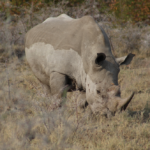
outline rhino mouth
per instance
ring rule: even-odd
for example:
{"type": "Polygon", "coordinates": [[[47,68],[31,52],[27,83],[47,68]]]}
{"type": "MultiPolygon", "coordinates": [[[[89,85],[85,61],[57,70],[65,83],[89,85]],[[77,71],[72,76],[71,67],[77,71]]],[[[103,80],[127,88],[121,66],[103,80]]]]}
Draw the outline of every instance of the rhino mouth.
{"type": "Polygon", "coordinates": [[[120,90],[119,86],[113,85],[115,86],[111,86],[109,89],[101,91],[99,90],[97,90],[97,94],[92,97],[94,100],[93,102],[89,103],[87,104],[89,104],[93,114],[100,114],[106,116],[108,118],[115,115],[116,112],[120,112],[125,111],[132,99],[134,95],[134,92],[129,96],[126,98],[121,98],[120,93],[121,93],[120,90]]]}
{"type": "Polygon", "coordinates": [[[112,103],[116,103],[119,105],[117,107],[119,108],[116,108],[122,110],[120,111],[125,111],[127,107],[131,101],[134,95],[134,92],[132,92],[132,94],[127,98],[123,98],[125,99],[121,98],[120,94],[121,96],[120,87],[115,85],[111,87],[111,88],[115,89],[111,91],[110,89],[108,90],[109,96],[112,100],[111,101],[112,103]]]}
{"type": "Polygon", "coordinates": [[[112,116],[114,116],[116,112],[120,112],[118,113],[125,111],[126,110],[134,95],[134,92],[132,92],[131,95],[130,95],[126,98],[122,98],[119,96],[113,96],[112,98],[108,99],[108,101],[106,105],[107,109],[108,107],[109,113],[107,113],[107,116],[110,116],[109,112],[110,113],[111,113],[112,116]]]}

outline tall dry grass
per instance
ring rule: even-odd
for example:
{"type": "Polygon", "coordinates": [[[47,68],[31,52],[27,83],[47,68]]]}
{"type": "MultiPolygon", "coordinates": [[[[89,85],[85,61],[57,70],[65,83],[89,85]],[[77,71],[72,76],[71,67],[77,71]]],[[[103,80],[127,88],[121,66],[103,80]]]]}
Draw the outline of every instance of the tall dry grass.
{"type": "Polygon", "coordinates": [[[132,91],[136,91],[136,95],[129,106],[127,111],[120,114],[116,114],[116,116],[110,119],[92,116],[85,111],[81,111],[77,106],[77,101],[76,97],[80,93],[76,92],[68,94],[68,98],[60,109],[59,105],[60,100],[55,97],[51,97],[45,94],[42,87],[32,73],[25,60],[21,62],[17,60],[15,56],[12,61],[0,65],[1,74],[0,75],[1,80],[0,85],[1,89],[0,90],[0,133],[1,137],[0,140],[0,149],[88,149],[92,150],[99,149],[139,149],[150,149],[150,140],[150,104],[149,97],[150,93],[149,89],[150,81],[148,81],[149,77],[150,69],[144,69],[140,68],[138,69],[122,68],[119,79],[121,79],[120,83],[122,91],[122,96],[124,97],[132,91]],[[140,79],[142,75],[144,78],[140,79]]]}

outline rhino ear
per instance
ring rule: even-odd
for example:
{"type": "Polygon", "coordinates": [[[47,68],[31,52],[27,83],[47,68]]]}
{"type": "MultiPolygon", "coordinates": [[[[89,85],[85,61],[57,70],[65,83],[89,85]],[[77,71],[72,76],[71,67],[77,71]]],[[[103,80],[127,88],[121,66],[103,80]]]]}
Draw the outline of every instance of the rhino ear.
{"type": "Polygon", "coordinates": [[[116,58],[116,62],[120,65],[129,65],[130,64],[132,60],[135,55],[136,54],[129,53],[131,54],[129,54],[126,56],[118,58],[116,58]]]}
{"type": "Polygon", "coordinates": [[[97,53],[97,56],[95,60],[95,63],[98,64],[106,59],[106,55],[103,53],[97,53]]]}

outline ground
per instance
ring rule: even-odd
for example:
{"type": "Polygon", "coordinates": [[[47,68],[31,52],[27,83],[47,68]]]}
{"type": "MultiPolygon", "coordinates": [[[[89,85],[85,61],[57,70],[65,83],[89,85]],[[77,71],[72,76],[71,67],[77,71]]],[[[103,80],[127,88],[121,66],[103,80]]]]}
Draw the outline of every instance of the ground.
{"type": "Polygon", "coordinates": [[[115,28],[113,23],[101,22],[110,38],[112,45],[113,54],[117,57],[123,56],[131,52],[136,55],[130,65],[121,67],[119,75],[119,83],[122,92],[120,96],[124,97],[128,96],[133,91],[135,91],[135,95],[126,111],[120,114],[116,114],[112,119],[97,116],[93,116],[78,109],[77,97],[79,93],[78,91],[67,95],[68,99],[63,101],[63,107],[59,107],[60,99],[57,98],[57,95],[53,97],[46,94],[39,82],[34,76],[26,61],[24,54],[24,47],[22,42],[20,45],[14,43],[13,46],[9,46],[11,42],[3,40],[3,42],[0,46],[0,149],[12,149],[16,150],[25,149],[39,150],[43,149],[66,150],[127,150],[150,150],[150,48],[149,44],[150,28],[149,26],[134,26],[129,23],[125,27],[115,26],[115,28]]]}

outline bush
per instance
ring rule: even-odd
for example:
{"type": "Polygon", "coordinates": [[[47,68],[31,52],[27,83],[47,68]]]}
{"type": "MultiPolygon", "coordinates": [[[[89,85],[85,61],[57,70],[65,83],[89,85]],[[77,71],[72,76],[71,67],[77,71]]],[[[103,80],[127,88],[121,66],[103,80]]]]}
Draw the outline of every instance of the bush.
{"type": "MultiPolygon", "coordinates": [[[[35,3],[35,4],[40,3],[38,4],[44,3],[48,5],[52,3],[56,3],[55,4],[64,0],[59,1],[61,0],[11,0],[12,5],[16,6],[25,5],[28,3],[28,4],[35,3]]],[[[84,1],[86,0],[67,0],[69,1],[65,0],[63,1],[67,2],[70,6],[76,6],[74,5],[80,4],[84,1]]]]}
{"type": "Polygon", "coordinates": [[[59,1],[61,0],[11,0],[7,2],[4,1],[0,2],[0,11],[4,12],[8,12],[12,15],[16,14],[19,15],[27,8],[31,8],[32,6],[32,11],[35,12],[46,6],[50,6],[55,4],[62,3],[62,6],[64,3],[67,7],[71,7],[76,6],[81,4],[86,0],[68,0],[70,1],[64,0],[59,1]]]}
{"type": "Polygon", "coordinates": [[[150,16],[150,1],[148,0],[123,0],[125,1],[117,0],[112,0],[112,2],[110,4],[110,9],[114,12],[116,16],[124,20],[125,21],[129,19],[130,19],[136,22],[141,21],[143,21],[149,18],[150,16]]]}
{"type": "Polygon", "coordinates": [[[33,11],[37,11],[38,10],[43,6],[44,6],[44,2],[43,4],[41,0],[33,0],[35,1],[29,0],[12,0],[9,2],[10,1],[6,2],[1,2],[0,5],[0,11],[4,12],[8,12],[6,13],[13,15],[15,14],[20,15],[22,11],[23,12],[25,9],[23,8],[28,8],[34,6],[33,11]]]}
{"type": "MultiPolygon", "coordinates": [[[[10,12],[11,15],[17,14],[18,15],[22,14],[23,11],[26,14],[25,10],[29,8],[31,8],[33,13],[39,10],[44,7],[44,8],[48,6],[52,6],[52,7],[56,5],[65,6],[66,8],[67,9],[73,7],[77,7],[79,8],[85,5],[92,10],[93,9],[94,10],[96,5],[98,12],[99,13],[103,13],[105,14],[109,12],[112,13],[113,11],[115,15],[123,21],[125,22],[129,20],[131,20],[135,22],[144,21],[148,21],[150,24],[150,1],[148,0],[87,0],[89,1],[85,0],[12,0],[9,2],[10,1],[5,2],[5,1],[0,2],[0,11],[8,13],[10,12]]],[[[86,11],[84,8],[83,11],[86,11]]]]}

